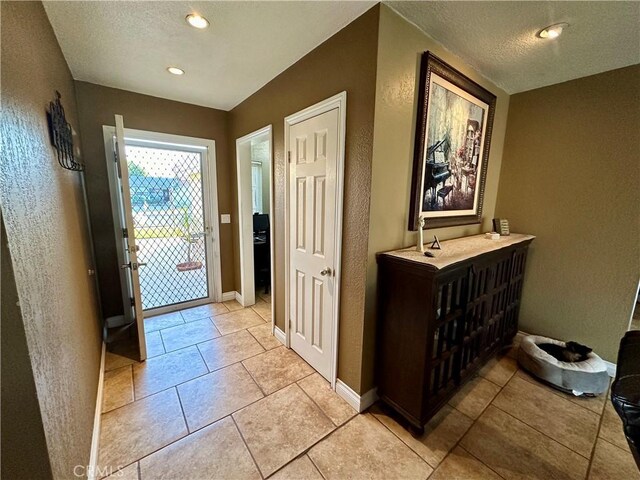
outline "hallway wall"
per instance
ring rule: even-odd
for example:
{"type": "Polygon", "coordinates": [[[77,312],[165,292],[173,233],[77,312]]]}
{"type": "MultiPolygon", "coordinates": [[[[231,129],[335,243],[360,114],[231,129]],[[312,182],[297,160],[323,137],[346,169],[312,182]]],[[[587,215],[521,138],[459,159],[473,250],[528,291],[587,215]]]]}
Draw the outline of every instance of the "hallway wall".
{"type": "MultiPolygon", "coordinates": [[[[101,351],[101,335],[93,277],[87,275],[92,263],[80,173],[65,170],[59,165],[49,137],[46,110],[56,91],[60,92],[68,120],[77,133],[78,127],[73,80],[43,8],[40,2],[2,2],[1,7],[1,48],[2,120],[0,127],[1,160],[0,165],[0,201],[8,242],[8,256],[3,245],[2,266],[2,478],[72,478],[75,465],[86,466],[89,461],[101,351]],[[12,266],[15,279],[15,296],[10,293],[11,282],[5,284],[12,266]],[[17,430],[33,438],[5,436],[17,430]],[[49,459],[43,457],[43,431],[49,459]],[[5,335],[16,335],[8,344],[5,335]],[[5,388],[13,384],[22,388],[5,388]]],[[[81,143],[76,135],[75,146],[81,143]]]]}
{"type": "Polygon", "coordinates": [[[496,215],[509,219],[513,231],[532,233],[537,236],[530,249],[520,311],[520,327],[524,331],[587,344],[608,361],[616,362],[619,341],[629,326],[640,277],[640,65],[636,65],[513,95],[511,100],[496,215]]]}
{"type": "Polygon", "coordinates": [[[508,113],[509,95],[470,67],[444,47],[385,5],[381,5],[376,89],[375,123],[371,188],[370,229],[368,241],[365,343],[363,365],[363,381],[370,389],[374,384],[374,370],[377,266],[375,256],[377,252],[415,245],[417,240],[417,232],[407,230],[407,223],[409,214],[415,128],[417,105],[418,75],[422,51],[429,50],[495,95],[497,99],[487,172],[482,218],[483,223],[441,228],[426,228],[425,239],[430,239],[435,234],[442,240],[477,234],[491,229],[501,168],[502,153],[508,113]]]}
{"type": "MultiPolygon", "coordinates": [[[[121,314],[123,310],[113,223],[102,126],[107,125],[114,126],[114,114],[123,114],[125,128],[129,128],[215,140],[218,184],[218,206],[220,214],[230,212],[233,197],[229,179],[231,175],[229,153],[227,145],[227,112],[84,82],[75,81],[84,158],[87,164],[87,184],[95,248],[98,253],[97,264],[104,317],[121,314]]],[[[222,282],[222,292],[234,291],[233,238],[231,224],[220,224],[220,238],[222,282]]]]}
{"type": "Polygon", "coordinates": [[[24,479],[48,479],[52,475],[42,418],[27,344],[23,319],[19,304],[17,288],[4,225],[2,220],[0,242],[1,287],[0,298],[0,317],[2,321],[2,328],[0,333],[1,371],[1,388],[0,421],[2,425],[0,443],[0,456],[2,460],[0,474],[1,478],[24,479]]]}
{"type": "MultiPolygon", "coordinates": [[[[285,329],[284,306],[285,285],[284,274],[284,220],[285,184],[284,117],[294,113],[343,91],[347,91],[347,125],[345,171],[341,304],[340,309],[338,377],[356,391],[360,391],[366,262],[366,250],[368,230],[377,43],[379,6],[375,6],[301,59],[231,111],[230,135],[231,155],[235,162],[235,139],[269,125],[273,124],[274,211],[271,218],[275,241],[275,305],[276,323],[281,330],[285,329]]],[[[232,169],[234,243],[238,244],[236,171],[232,169]]],[[[236,289],[240,290],[239,253],[236,249],[235,267],[236,289]]]]}

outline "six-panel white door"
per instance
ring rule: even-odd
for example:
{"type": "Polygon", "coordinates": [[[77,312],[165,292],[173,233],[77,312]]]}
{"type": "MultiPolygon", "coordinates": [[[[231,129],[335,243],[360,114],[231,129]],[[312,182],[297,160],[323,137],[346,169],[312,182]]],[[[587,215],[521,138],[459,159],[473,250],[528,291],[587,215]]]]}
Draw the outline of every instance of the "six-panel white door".
{"type": "Polygon", "coordinates": [[[335,293],[336,179],[338,152],[338,132],[339,112],[337,108],[290,126],[289,141],[291,158],[288,183],[290,221],[289,238],[290,266],[289,277],[290,343],[292,348],[326,379],[331,380],[333,305],[335,293]]]}

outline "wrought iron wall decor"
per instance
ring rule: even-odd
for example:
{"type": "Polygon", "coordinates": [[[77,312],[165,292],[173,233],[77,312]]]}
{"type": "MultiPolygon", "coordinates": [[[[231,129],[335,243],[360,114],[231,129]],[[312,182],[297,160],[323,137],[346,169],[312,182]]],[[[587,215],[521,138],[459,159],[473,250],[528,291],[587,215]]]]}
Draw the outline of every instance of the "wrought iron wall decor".
{"type": "Polygon", "coordinates": [[[49,109],[47,112],[47,116],[52,145],[57,151],[57,158],[59,163],[63,168],[74,171],[84,171],[84,165],[76,160],[74,155],[73,134],[72,128],[66,119],[64,109],[61,103],[61,94],[56,90],[56,99],[49,104],[49,109]]]}

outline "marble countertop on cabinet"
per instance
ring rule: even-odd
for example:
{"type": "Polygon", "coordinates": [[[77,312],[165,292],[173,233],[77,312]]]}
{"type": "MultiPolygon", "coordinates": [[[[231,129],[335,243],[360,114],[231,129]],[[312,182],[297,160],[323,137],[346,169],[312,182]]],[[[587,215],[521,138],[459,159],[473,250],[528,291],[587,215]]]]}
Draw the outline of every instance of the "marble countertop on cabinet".
{"type": "Polygon", "coordinates": [[[427,257],[422,253],[417,251],[415,246],[393,251],[382,252],[378,255],[387,255],[429,265],[438,270],[479,255],[498,250],[513,245],[533,240],[536,236],[525,234],[512,233],[508,236],[502,236],[497,240],[492,240],[487,238],[482,234],[442,241],[440,250],[428,248],[432,242],[427,240],[425,243],[425,250],[434,254],[434,257],[427,257]]]}

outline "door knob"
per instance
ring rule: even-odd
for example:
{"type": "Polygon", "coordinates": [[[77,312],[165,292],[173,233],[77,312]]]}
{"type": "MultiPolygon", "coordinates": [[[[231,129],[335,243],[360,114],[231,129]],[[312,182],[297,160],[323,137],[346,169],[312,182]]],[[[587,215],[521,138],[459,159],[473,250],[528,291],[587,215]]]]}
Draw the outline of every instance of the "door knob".
{"type": "Polygon", "coordinates": [[[320,274],[323,276],[331,275],[332,271],[329,267],[327,267],[321,271],[320,274]]]}

